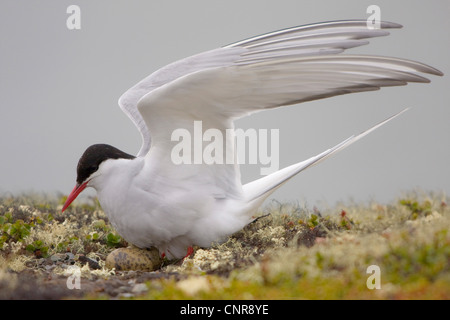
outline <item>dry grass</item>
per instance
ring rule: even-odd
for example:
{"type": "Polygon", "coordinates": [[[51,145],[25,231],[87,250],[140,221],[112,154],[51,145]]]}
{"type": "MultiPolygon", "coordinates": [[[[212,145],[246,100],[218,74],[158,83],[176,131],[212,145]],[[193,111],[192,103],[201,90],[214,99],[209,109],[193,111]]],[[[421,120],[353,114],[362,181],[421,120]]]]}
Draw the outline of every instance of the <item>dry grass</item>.
{"type": "Polygon", "coordinates": [[[281,204],[275,201],[261,211],[261,215],[268,214],[231,237],[227,242],[208,249],[198,248],[192,257],[177,263],[166,261],[160,270],[151,273],[135,272],[115,272],[104,267],[105,258],[113,249],[127,245],[113,230],[97,202],[72,207],[66,214],[60,213],[62,199],[52,199],[40,196],[0,198],[0,298],[109,298],[126,297],[152,299],[391,299],[450,299],[450,211],[448,199],[442,195],[411,193],[401,197],[399,201],[388,205],[379,203],[340,205],[324,212],[289,204],[281,204]],[[81,290],[69,290],[66,285],[67,271],[72,264],[81,269],[81,290]],[[366,282],[371,274],[366,272],[371,265],[379,266],[382,289],[368,289],[366,282]]]}

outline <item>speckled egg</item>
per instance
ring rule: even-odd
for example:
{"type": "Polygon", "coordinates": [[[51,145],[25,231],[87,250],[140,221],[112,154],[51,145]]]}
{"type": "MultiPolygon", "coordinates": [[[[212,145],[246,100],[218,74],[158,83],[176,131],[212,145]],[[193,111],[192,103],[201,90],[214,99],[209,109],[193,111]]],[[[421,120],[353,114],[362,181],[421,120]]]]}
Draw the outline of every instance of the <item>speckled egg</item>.
{"type": "Polygon", "coordinates": [[[107,256],[105,264],[107,268],[111,269],[114,268],[118,271],[127,271],[131,270],[138,271],[153,271],[158,269],[161,265],[162,260],[161,260],[159,252],[156,248],[145,249],[141,249],[136,247],[129,247],[125,248],[120,248],[113,251],[107,256]]]}

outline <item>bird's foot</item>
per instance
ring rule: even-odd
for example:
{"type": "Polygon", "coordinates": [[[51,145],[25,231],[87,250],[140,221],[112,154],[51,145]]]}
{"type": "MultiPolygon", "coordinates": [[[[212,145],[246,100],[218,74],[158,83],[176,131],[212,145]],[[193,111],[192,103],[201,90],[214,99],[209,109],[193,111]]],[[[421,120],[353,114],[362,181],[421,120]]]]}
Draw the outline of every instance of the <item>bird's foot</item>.
{"type": "MultiPolygon", "coordinates": [[[[176,259],[171,259],[173,260],[168,259],[166,253],[164,252],[162,252],[160,256],[162,261],[164,265],[169,264],[182,264],[186,258],[190,257],[194,252],[195,251],[193,247],[191,246],[190,245],[187,249],[187,253],[184,257],[176,259]]],[[[170,254],[170,251],[169,252],[170,254]]]]}
{"type": "Polygon", "coordinates": [[[106,261],[106,267],[111,269],[114,268],[118,271],[125,271],[129,270],[140,271],[153,271],[159,269],[161,266],[162,261],[161,260],[158,249],[152,247],[148,249],[143,249],[132,246],[133,247],[121,248],[117,249],[113,251],[107,256],[106,261]]]}
{"type": "Polygon", "coordinates": [[[186,256],[184,256],[182,260],[183,260],[191,256],[194,252],[194,250],[192,246],[190,246],[187,248],[187,252],[186,256]]]}

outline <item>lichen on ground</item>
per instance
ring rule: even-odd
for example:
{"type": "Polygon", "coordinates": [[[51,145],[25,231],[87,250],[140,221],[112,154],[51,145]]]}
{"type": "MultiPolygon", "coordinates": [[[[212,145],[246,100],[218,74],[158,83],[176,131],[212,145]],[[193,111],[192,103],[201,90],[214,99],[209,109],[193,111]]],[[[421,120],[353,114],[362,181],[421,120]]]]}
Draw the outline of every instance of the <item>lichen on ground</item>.
{"type": "Polygon", "coordinates": [[[182,261],[165,261],[159,270],[152,272],[122,272],[104,267],[106,258],[111,251],[128,245],[114,230],[95,198],[84,204],[74,204],[64,214],[60,212],[64,198],[35,195],[0,197],[0,299],[127,298],[160,299],[414,299],[450,299],[450,218],[449,199],[443,195],[410,192],[391,204],[342,204],[323,210],[292,204],[273,201],[259,212],[260,218],[232,236],[224,243],[207,248],[196,248],[194,254],[182,261]],[[371,265],[378,268],[381,289],[370,289],[371,265]]]}

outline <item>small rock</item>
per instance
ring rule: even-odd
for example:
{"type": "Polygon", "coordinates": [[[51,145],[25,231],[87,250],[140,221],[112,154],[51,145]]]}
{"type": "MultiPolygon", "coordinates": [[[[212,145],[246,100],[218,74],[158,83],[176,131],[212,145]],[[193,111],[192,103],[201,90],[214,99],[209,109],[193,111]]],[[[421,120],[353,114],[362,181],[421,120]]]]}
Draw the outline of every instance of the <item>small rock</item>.
{"type": "Polygon", "coordinates": [[[176,286],[187,294],[190,295],[194,295],[199,292],[201,291],[206,292],[210,291],[211,287],[209,282],[206,278],[202,277],[190,277],[190,278],[183,280],[179,281],[176,285],[176,286]]]}
{"type": "Polygon", "coordinates": [[[128,286],[120,286],[114,290],[117,292],[120,293],[128,293],[130,291],[128,286]]]}
{"type": "Polygon", "coordinates": [[[56,265],[45,265],[45,267],[44,267],[46,271],[50,271],[54,269],[55,267],[56,269],[56,265]]]}
{"type": "Polygon", "coordinates": [[[83,255],[80,255],[78,258],[78,259],[81,263],[85,264],[87,263],[90,269],[97,270],[102,268],[98,262],[83,255]]]}
{"type": "Polygon", "coordinates": [[[134,285],[131,291],[132,293],[139,294],[143,293],[147,291],[148,291],[148,286],[143,283],[139,283],[135,285],[134,285]]]}
{"type": "Polygon", "coordinates": [[[75,255],[72,253],[68,252],[67,254],[66,252],[66,259],[70,260],[74,260],[75,259],[75,255]]]}
{"type": "Polygon", "coordinates": [[[52,255],[50,258],[52,262],[64,261],[66,258],[66,254],[61,254],[55,253],[57,254],[52,255]]]}

